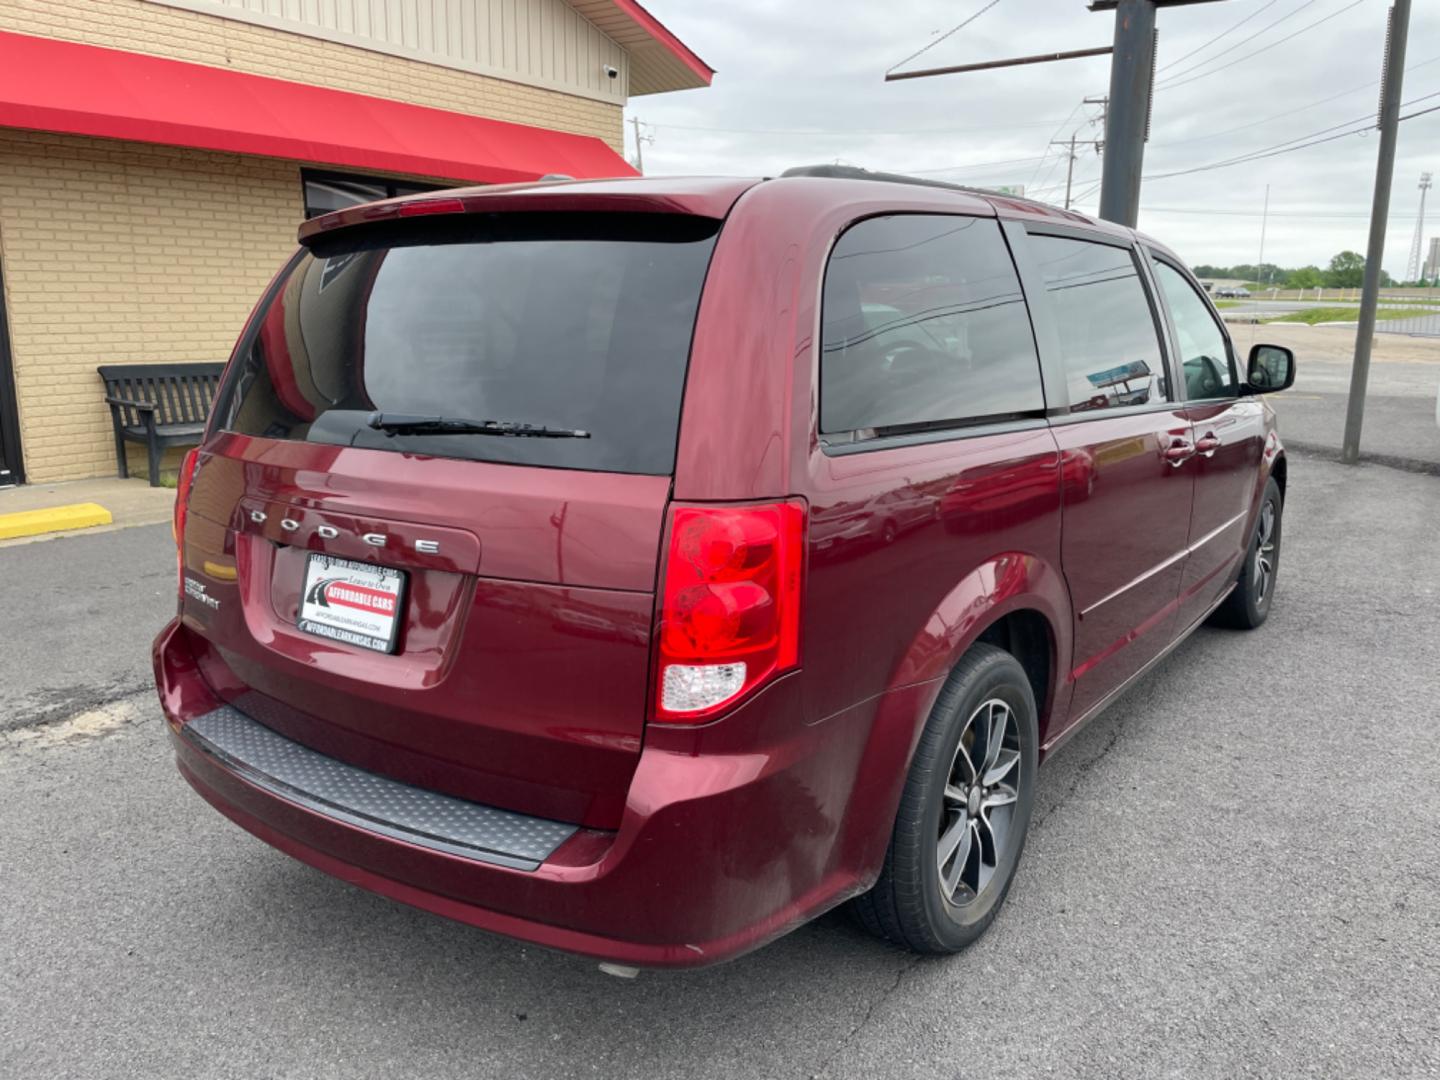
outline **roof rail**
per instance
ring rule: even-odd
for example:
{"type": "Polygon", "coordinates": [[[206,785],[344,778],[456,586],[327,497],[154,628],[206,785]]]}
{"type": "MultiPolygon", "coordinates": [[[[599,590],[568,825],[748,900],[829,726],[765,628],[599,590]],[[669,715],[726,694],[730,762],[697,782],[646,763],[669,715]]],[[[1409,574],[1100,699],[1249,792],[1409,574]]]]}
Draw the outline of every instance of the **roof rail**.
{"type": "Polygon", "coordinates": [[[823,177],[887,182],[946,189],[984,197],[996,197],[1013,199],[1038,205],[1047,205],[1035,199],[1003,192],[904,174],[869,170],[858,166],[831,164],[792,167],[781,173],[780,177],[823,177]]]}

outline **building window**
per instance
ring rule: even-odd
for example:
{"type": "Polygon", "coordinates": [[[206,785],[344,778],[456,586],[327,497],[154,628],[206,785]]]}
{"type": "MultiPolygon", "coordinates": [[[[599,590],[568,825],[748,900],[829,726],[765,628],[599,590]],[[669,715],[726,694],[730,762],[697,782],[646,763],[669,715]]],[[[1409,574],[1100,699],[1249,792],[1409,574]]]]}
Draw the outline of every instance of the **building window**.
{"type": "Polygon", "coordinates": [[[302,169],[302,180],[305,215],[307,219],[356,205],[383,199],[435,190],[441,186],[363,175],[302,169]]]}

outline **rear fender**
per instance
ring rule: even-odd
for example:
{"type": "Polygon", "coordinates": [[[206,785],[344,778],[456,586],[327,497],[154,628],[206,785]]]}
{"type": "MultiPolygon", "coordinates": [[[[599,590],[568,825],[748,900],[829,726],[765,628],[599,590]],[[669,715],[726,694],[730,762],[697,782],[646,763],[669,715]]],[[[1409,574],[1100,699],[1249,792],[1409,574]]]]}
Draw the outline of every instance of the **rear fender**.
{"type": "Polygon", "coordinates": [[[992,625],[1012,612],[1034,610],[1048,622],[1052,646],[1050,690],[1038,704],[1042,731],[1048,716],[1063,716],[1068,705],[1070,685],[1058,676],[1068,670],[1071,653],[1071,619],[1068,592],[1059,570],[1031,553],[1009,552],[992,558],[967,575],[946,595],[905,652],[880,700],[855,706],[874,709],[868,742],[859,762],[850,811],[845,815],[844,858],[868,888],[878,875],[889,840],[908,769],[925,724],[948,675],[960,659],[992,625]]]}

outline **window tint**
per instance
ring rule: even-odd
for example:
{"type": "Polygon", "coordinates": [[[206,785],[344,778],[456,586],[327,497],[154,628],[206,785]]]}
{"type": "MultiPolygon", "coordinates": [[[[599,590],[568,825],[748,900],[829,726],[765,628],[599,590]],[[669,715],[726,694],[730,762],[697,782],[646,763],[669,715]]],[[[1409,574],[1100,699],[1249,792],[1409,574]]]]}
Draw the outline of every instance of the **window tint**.
{"type": "Polygon", "coordinates": [[[254,340],[233,368],[216,413],[228,430],[262,437],[495,462],[662,475],[672,471],[681,400],[696,313],[718,223],[679,215],[585,214],[491,215],[469,221],[418,219],[354,247],[333,245],[301,257],[262,317],[254,340]],[[387,434],[368,425],[373,411],[405,416],[505,422],[589,433],[570,438],[425,431],[387,434]]]}
{"type": "Polygon", "coordinates": [[[933,215],[906,215],[869,219],[848,230],[837,243],[827,268],[822,304],[821,431],[839,432],[949,425],[978,418],[1010,416],[1044,409],[1038,361],[1029,319],[1013,264],[996,221],[933,215]]]}
{"type": "Polygon", "coordinates": [[[1166,399],[1164,366],[1155,322],[1130,249],[1068,238],[1036,235],[1030,238],[1056,322],[1072,411],[1139,405],[1166,399]]]}
{"type": "Polygon", "coordinates": [[[1232,395],[1236,388],[1226,337],[1205,303],[1182,273],[1163,262],[1151,260],[1175,326],[1188,399],[1201,399],[1232,395]]]}

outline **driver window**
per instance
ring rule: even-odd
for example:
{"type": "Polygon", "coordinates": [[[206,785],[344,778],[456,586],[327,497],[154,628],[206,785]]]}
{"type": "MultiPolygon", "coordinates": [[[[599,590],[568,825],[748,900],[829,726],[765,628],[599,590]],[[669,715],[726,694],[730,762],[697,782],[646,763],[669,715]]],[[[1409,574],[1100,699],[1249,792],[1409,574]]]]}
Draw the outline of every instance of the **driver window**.
{"type": "Polygon", "coordinates": [[[1237,388],[1226,337],[1204,301],[1183,274],[1167,263],[1152,259],[1152,264],[1172,317],[1178,338],[1187,396],[1191,400],[1233,396],[1237,388]]]}
{"type": "Polygon", "coordinates": [[[1041,411],[1044,405],[1039,364],[1024,298],[1000,228],[993,219],[917,214],[868,218],[839,237],[827,267],[822,300],[820,428],[823,433],[884,431],[899,428],[941,428],[1041,411]]]}

